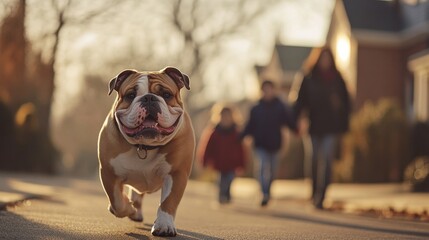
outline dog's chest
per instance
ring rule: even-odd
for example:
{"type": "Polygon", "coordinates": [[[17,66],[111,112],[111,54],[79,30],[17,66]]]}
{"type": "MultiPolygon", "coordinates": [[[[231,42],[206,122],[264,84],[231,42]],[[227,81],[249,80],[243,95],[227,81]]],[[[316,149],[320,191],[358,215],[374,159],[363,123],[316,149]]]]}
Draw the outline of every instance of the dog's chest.
{"type": "Polygon", "coordinates": [[[116,157],[110,160],[110,163],[113,168],[116,175],[124,179],[126,184],[129,184],[141,192],[150,192],[158,190],[161,186],[164,178],[171,170],[171,165],[166,160],[166,154],[161,154],[156,150],[148,151],[147,159],[142,159],[138,157],[136,149],[132,148],[130,151],[120,154],[116,157]]]}

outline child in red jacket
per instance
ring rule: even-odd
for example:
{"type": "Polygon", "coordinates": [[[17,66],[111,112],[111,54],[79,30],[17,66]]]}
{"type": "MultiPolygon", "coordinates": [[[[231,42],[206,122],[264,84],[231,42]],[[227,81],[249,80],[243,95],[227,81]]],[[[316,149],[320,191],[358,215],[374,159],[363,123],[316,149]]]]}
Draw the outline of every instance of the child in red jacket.
{"type": "Polygon", "coordinates": [[[220,173],[219,186],[219,202],[222,204],[229,203],[231,199],[230,187],[233,180],[235,178],[236,172],[244,170],[245,163],[244,149],[239,138],[239,132],[237,129],[237,125],[232,108],[224,106],[220,112],[220,120],[214,128],[209,136],[207,144],[203,150],[203,165],[206,167],[212,167],[220,173]]]}

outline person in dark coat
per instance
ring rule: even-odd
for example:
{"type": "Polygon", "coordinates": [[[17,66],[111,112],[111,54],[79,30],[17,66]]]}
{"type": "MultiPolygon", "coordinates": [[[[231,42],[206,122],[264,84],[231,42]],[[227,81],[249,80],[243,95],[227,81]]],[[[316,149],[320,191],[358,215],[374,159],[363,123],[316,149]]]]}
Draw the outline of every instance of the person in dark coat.
{"type": "Polygon", "coordinates": [[[302,82],[294,108],[295,115],[298,116],[303,112],[307,112],[310,123],[309,132],[312,142],[312,199],[313,203],[316,208],[322,209],[326,191],[330,182],[331,174],[331,165],[336,152],[340,135],[348,130],[349,118],[350,109],[351,111],[349,96],[345,82],[336,67],[333,54],[329,48],[323,48],[321,49],[314,49],[308,60],[315,59],[315,63],[310,66],[307,73],[302,82]]]}
{"type": "Polygon", "coordinates": [[[294,128],[294,122],[292,114],[287,105],[280,100],[277,96],[275,85],[271,80],[264,80],[261,86],[262,94],[262,97],[258,103],[251,110],[249,118],[244,130],[240,136],[243,138],[248,135],[253,138],[255,152],[258,162],[258,176],[261,187],[263,198],[261,202],[261,206],[266,206],[270,199],[270,193],[271,185],[274,179],[278,160],[278,153],[282,145],[282,136],[281,129],[286,126],[294,128]]]}
{"type": "Polygon", "coordinates": [[[7,102],[2,101],[1,91],[0,94],[0,170],[5,171],[13,171],[17,169],[17,164],[15,155],[16,145],[16,129],[13,116],[13,112],[6,103],[7,102]]]}
{"type": "Polygon", "coordinates": [[[220,121],[213,129],[203,150],[203,165],[206,167],[211,167],[220,173],[219,186],[219,202],[223,204],[231,202],[231,185],[236,175],[236,172],[242,172],[245,167],[245,154],[243,146],[239,139],[239,132],[237,129],[237,124],[234,118],[233,109],[229,107],[223,107],[220,113],[220,121]]]}

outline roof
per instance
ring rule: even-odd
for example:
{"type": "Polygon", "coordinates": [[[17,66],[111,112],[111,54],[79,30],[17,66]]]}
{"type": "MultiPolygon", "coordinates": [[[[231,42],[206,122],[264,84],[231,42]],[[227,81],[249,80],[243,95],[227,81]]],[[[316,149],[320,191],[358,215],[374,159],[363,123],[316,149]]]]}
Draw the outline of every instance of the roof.
{"type": "Polygon", "coordinates": [[[391,1],[385,0],[342,0],[352,28],[355,29],[361,29],[382,31],[391,32],[398,32],[418,25],[429,21],[429,1],[416,1],[416,4],[406,3],[408,1],[392,0],[391,1]]]}
{"type": "Polygon", "coordinates": [[[292,46],[282,45],[275,45],[275,50],[278,54],[281,67],[282,67],[283,71],[297,71],[302,68],[301,67],[306,58],[308,57],[312,49],[311,47],[292,46]]]}

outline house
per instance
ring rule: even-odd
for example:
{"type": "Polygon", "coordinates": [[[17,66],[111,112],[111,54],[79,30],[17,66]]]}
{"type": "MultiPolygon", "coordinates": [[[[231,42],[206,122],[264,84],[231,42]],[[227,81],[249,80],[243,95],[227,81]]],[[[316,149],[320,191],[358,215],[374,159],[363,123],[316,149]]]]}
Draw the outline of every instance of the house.
{"type": "MultiPolygon", "coordinates": [[[[346,81],[355,104],[355,110],[359,110],[367,101],[377,102],[378,100],[386,98],[393,99],[410,115],[410,120],[429,121],[429,99],[428,95],[429,87],[429,0],[336,0],[326,42],[333,50],[337,64],[346,81]]],[[[270,62],[265,66],[255,66],[256,71],[260,79],[267,78],[279,83],[287,93],[297,73],[300,73],[300,67],[312,49],[307,47],[276,45],[270,62]]]]}
{"type": "Polygon", "coordinates": [[[375,102],[383,98],[395,99],[410,116],[411,120],[428,121],[429,103],[428,95],[429,87],[428,83],[429,79],[429,0],[336,0],[331,23],[327,38],[327,43],[334,51],[338,66],[348,82],[349,89],[354,97],[355,109],[359,109],[368,101],[375,102]]]}
{"type": "MultiPolygon", "coordinates": [[[[407,115],[409,123],[420,122],[429,122],[429,100],[428,95],[429,87],[429,0],[336,0],[326,42],[333,50],[339,68],[345,77],[354,102],[355,111],[366,113],[360,109],[368,103],[378,103],[385,99],[396,102],[407,115]]],[[[367,148],[359,143],[356,134],[353,140],[355,144],[349,145],[349,152],[354,152],[352,159],[353,181],[401,181],[406,165],[411,161],[408,151],[414,151],[416,138],[411,145],[409,141],[407,123],[398,116],[384,112],[385,117],[372,123],[372,117],[362,118],[357,118],[361,125],[366,121],[367,126],[357,130],[364,133],[367,148]]],[[[369,112],[375,116],[380,112],[369,112]]]]}
{"type": "Polygon", "coordinates": [[[267,65],[263,66],[254,66],[259,79],[269,79],[277,83],[284,90],[285,94],[287,94],[292,85],[297,74],[299,74],[303,63],[310,53],[312,48],[310,47],[294,46],[277,44],[274,48],[273,54],[270,60],[267,65]]]}

